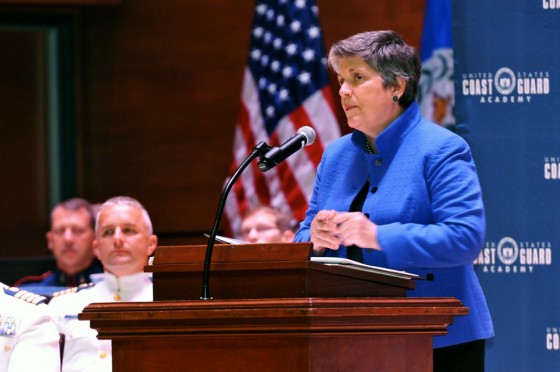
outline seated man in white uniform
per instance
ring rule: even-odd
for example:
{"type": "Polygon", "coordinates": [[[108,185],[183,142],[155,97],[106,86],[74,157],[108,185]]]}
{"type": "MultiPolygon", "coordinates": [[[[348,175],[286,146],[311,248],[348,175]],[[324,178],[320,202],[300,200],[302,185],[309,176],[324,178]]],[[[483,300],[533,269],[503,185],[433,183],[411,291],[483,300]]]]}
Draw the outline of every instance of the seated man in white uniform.
{"type": "Polygon", "coordinates": [[[153,301],[153,288],[150,274],[144,272],[144,267],[157,245],[157,238],[153,233],[150,217],[144,207],[135,199],[120,196],[110,199],[101,205],[96,221],[94,251],[104,267],[103,279],[92,286],[81,286],[53,298],[49,304],[59,331],[65,336],[62,371],[108,371],[112,369],[111,340],[98,340],[96,331],[90,328],[89,321],[79,321],[76,316],[90,303],[125,301],[153,301]]]}
{"type": "Polygon", "coordinates": [[[22,372],[33,371],[60,372],[60,350],[59,346],[60,336],[51,320],[44,303],[47,298],[0,283],[0,372],[22,372]]]}

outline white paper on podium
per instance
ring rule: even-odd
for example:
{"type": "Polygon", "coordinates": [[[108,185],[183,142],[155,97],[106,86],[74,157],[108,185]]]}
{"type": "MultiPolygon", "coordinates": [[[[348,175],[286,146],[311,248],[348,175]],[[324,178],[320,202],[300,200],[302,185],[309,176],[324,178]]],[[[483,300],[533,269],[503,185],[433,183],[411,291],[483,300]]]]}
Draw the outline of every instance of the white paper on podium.
{"type": "Polygon", "coordinates": [[[318,262],[327,265],[333,265],[344,266],[359,270],[377,273],[407,279],[419,279],[420,277],[416,274],[375,266],[365,264],[345,258],[333,257],[311,257],[311,262],[318,262]]]}
{"type": "MultiPolygon", "coordinates": [[[[411,273],[375,266],[365,264],[345,258],[333,257],[311,257],[310,261],[321,263],[327,265],[332,265],[343,266],[359,270],[393,276],[395,277],[407,279],[422,279],[419,275],[411,273]]],[[[216,235],[216,241],[228,244],[235,245],[252,244],[242,240],[216,235]]],[[[207,237],[211,236],[208,234],[203,234],[207,237]]]]}
{"type": "MultiPolygon", "coordinates": [[[[251,244],[251,243],[241,240],[217,235],[216,236],[215,240],[218,242],[235,245],[251,244]]],[[[203,234],[208,238],[210,237],[210,234],[205,234],[207,233],[203,234]]]]}

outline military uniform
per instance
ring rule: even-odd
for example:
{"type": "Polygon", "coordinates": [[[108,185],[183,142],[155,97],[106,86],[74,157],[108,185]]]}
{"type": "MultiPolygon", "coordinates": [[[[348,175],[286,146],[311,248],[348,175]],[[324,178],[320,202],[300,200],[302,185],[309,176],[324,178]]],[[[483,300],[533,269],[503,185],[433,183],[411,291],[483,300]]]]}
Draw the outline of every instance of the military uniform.
{"type": "Polygon", "coordinates": [[[89,303],[110,302],[119,302],[153,301],[153,286],[150,274],[144,272],[118,278],[110,273],[103,273],[103,279],[93,286],[82,286],[56,294],[48,304],[59,332],[65,335],[62,369],[64,372],[77,371],[111,371],[112,367],[111,348],[111,340],[97,340],[97,331],[90,328],[89,321],[81,321],[76,318],[89,303]]]}
{"type": "Polygon", "coordinates": [[[50,297],[55,292],[64,289],[72,288],[84,284],[91,282],[93,276],[99,273],[103,273],[103,267],[101,263],[98,259],[94,259],[91,265],[82,271],[70,276],[57,268],[50,270],[43,274],[38,276],[25,276],[14,283],[14,286],[19,288],[24,289],[50,297]]]}
{"type": "Polygon", "coordinates": [[[45,297],[36,295],[13,287],[8,287],[0,282],[0,371],[6,372],[60,371],[60,337],[48,313],[46,305],[44,305],[45,297]]]}

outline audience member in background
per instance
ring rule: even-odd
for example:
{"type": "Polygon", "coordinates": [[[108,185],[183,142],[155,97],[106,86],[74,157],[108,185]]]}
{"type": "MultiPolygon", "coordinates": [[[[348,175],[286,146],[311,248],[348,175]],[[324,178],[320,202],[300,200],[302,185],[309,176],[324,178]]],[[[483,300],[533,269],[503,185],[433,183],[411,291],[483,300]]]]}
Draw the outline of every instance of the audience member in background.
{"type": "Polygon", "coordinates": [[[101,261],[105,269],[102,280],[91,286],[83,286],[54,297],[49,304],[59,332],[65,336],[63,359],[63,371],[97,371],[112,370],[111,340],[98,340],[96,331],[91,329],[88,321],[78,321],[77,316],[89,303],[126,301],[153,301],[152,283],[150,274],[144,272],[144,267],[157,246],[157,238],[153,233],[152,224],[147,211],[137,200],[124,196],[109,199],[101,205],[97,218],[95,231],[94,252],[101,261]]]}
{"type": "Polygon", "coordinates": [[[51,213],[51,228],[46,235],[48,247],[56,260],[56,269],[39,276],[27,276],[17,281],[14,285],[21,288],[33,287],[33,291],[43,294],[37,287],[74,287],[91,281],[90,275],[103,272],[102,266],[93,253],[95,215],[94,208],[88,201],[80,198],[74,198],[65,201],[55,206],[51,213]]]}
{"type": "Polygon", "coordinates": [[[60,337],[50,317],[44,304],[46,297],[32,294],[0,283],[0,371],[6,372],[49,371],[60,372],[60,350],[59,345],[60,337]]]}
{"type": "Polygon", "coordinates": [[[290,215],[275,208],[268,206],[261,206],[248,212],[243,219],[241,226],[242,236],[243,240],[250,243],[273,243],[292,242],[295,234],[294,228],[295,224],[290,215]]]}

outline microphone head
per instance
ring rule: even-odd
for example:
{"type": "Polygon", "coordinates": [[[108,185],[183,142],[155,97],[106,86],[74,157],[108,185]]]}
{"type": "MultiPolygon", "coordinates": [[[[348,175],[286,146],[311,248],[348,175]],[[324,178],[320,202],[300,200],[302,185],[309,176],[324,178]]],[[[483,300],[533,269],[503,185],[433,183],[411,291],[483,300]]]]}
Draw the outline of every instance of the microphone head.
{"type": "Polygon", "coordinates": [[[296,132],[305,136],[306,140],[306,142],[305,146],[312,145],[316,137],[316,133],[314,129],[312,127],[308,126],[303,126],[296,132]]]}

